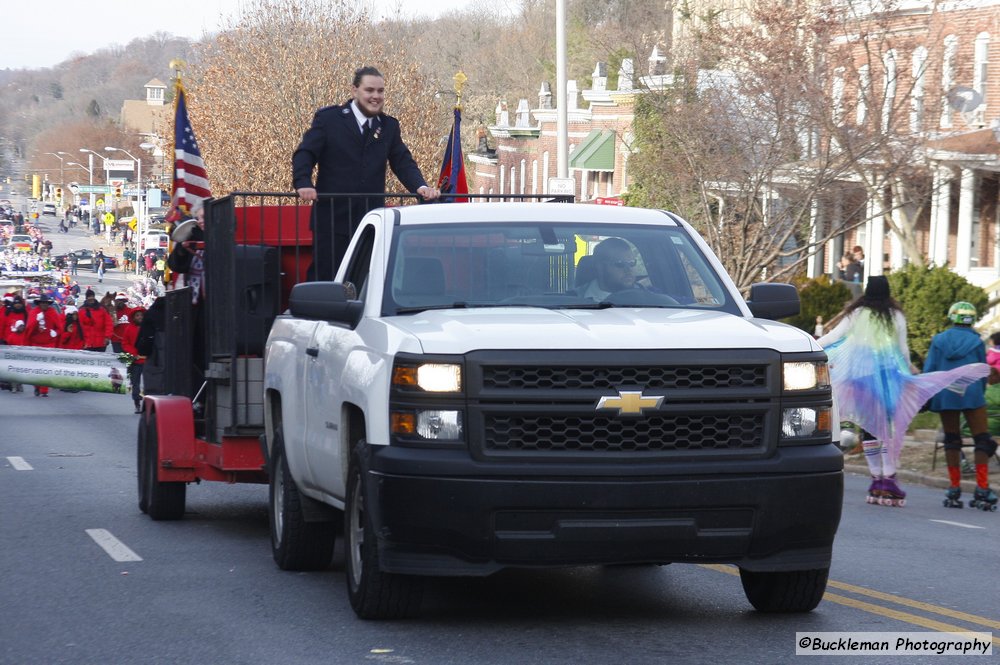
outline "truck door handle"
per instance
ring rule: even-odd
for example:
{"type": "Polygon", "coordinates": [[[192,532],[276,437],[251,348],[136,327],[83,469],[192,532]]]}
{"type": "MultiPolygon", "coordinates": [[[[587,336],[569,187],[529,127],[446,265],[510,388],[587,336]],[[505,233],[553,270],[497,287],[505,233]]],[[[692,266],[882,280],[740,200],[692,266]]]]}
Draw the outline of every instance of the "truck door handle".
{"type": "Polygon", "coordinates": [[[309,347],[305,350],[306,354],[312,357],[318,357],[319,353],[319,348],[317,347],[309,347]]]}

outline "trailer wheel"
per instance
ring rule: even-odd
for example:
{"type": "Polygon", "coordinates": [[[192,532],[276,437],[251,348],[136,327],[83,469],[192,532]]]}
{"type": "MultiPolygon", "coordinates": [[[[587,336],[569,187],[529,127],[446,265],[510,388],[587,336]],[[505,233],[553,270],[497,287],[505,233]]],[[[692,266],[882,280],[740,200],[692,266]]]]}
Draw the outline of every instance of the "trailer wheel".
{"type": "Polygon", "coordinates": [[[752,606],[759,611],[769,613],[800,613],[812,611],[819,603],[826,590],[829,568],[810,570],[774,572],[754,572],[741,569],[740,575],[745,594],[752,606]]]}
{"type": "Polygon", "coordinates": [[[350,464],[345,515],[345,566],[349,599],[357,616],[363,619],[393,619],[411,616],[419,610],[423,589],[423,580],[419,577],[382,572],[380,568],[377,541],[370,514],[365,508],[365,476],[362,466],[362,453],[365,443],[361,441],[356,448],[350,464]]]}
{"type": "Polygon", "coordinates": [[[146,476],[146,426],[145,417],[141,417],[138,424],[137,439],[137,478],[139,506],[141,512],[148,513],[148,486],[146,476]]]}
{"type": "MultiPolygon", "coordinates": [[[[143,468],[141,472],[145,483],[146,506],[147,512],[152,519],[157,521],[176,520],[182,519],[185,511],[186,491],[186,482],[162,482],[157,479],[158,468],[159,464],[157,422],[156,413],[152,412],[146,422],[145,441],[145,456],[143,468]]],[[[144,493],[140,488],[140,498],[144,493]]]]}
{"type": "Polygon", "coordinates": [[[294,571],[322,570],[328,567],[332,558],[337,527],[337,522],[306,522],[302,504],[303,499],[290,473],[280,431],[276,432],[272,456],[272,469],[269,488],[269,520],[273,558],[280,569],[294,571]]]}

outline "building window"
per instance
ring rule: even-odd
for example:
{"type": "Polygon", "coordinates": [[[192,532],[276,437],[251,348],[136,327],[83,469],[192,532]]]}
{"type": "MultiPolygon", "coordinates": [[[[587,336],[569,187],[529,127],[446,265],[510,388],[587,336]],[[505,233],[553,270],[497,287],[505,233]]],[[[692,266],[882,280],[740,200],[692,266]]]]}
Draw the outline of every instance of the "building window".
{"type": "Polygon", "coordinates": [[[911,132],[920,133],[923,128],[924,104],[924,87],[928,53],[926,47],[920,46],[914,50],[912,58],[912,76],[913,84],[911,94],[910,125],[911,132]]]}
{"type": "Polygon", "coordinates": [[[841,67],[835,70],[832,85],[832,116],[835,127],[839,127],[843,124],[844,110],[844,104],[845,82],[844,77],[845,69],[841,67]]]}
{"type": "Polygon", "coordinates": [[[990,35],[984,32],[978,34],[975,41],[974,50],[973,88],[982,96],[983,101],[975,111],[975,122],[980,125],[985,125],[988,62],[990,35]]]}
{"type": "Polygon", "coordinates": [[[940,126],[944,128],[948,128],[952,127],[953,121],[953,110],[949,103],[948,93],[955,84],[955,63],[958,46],[958,38],[954,35],[948,35],[944,41],[944,49],[942,61],[942,90],[944,94],[942,102],[942,110],[940,126]]]}
{"type": "Polygon", "coordinates": [[[881,122],[881,130],[887,133],[891,131],[893,123],[893,109],[895,102],[898,76],[897,72],[896,53],[894,50],[888,50],[883,57],[884,74],[885,78],[884,83],[884,95],[882,107],[881,122]]]}
{"type": "Polygon", "coordinates": [[[868,65],[862,65],[858,71],[858,83],[856,113],[856,124],[860,127],[866,124],[868,117],[868,102],[871,92],[871,80],[870,69],[868,65]]]}

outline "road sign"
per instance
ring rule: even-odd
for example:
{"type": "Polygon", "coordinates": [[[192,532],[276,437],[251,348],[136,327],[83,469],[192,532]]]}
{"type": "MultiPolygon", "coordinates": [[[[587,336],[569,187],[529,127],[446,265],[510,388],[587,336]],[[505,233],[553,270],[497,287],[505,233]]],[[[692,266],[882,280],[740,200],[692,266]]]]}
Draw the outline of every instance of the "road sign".
{"type": "Polygon", "coordinates": [[[104,199],[102,198],[98,198],[95,203],[98,206],[103,206],[105,203],[104,199]]]}
{"type": "Polygon", "coordinates": [[[104,164],[104,171],[134,171],[135,162],[128,160],[117,160],[105,159],[104,164]]]}
{"type": "Polygon", "coordinates": [[[142,191],[139,187],[135,186],[133,187],[127,187],[123,188],[123,196],[128,197],[139,197],[142,191]]]}
{"type": "Polygon", "coordinates": [[[594,200],[595,203],[599,205],[605,205],[616,206],[620,207],[625,205],[623,199],[616,197],[596,197],[594,200]]]}
{"type": "Polygon", "coordinates": [[[121,187],[127,182],[123,179],[112,178],[108,180],[108,184],[114,188],[121,187]]]}
{"type": "Polygon", "coordinates": [[[571,177],[565,178],[559,178],[553,177],[548,179],[548,194],[555,196],[574,196],[576,187],[575,179],[571,177]]]}
{"type": "Polygon", "coordinates": [[[80,185],[78,189],[79,189],[79,193],[90,193],[105,194],[111,191],[110,187],[103,185],[80,185]]]}

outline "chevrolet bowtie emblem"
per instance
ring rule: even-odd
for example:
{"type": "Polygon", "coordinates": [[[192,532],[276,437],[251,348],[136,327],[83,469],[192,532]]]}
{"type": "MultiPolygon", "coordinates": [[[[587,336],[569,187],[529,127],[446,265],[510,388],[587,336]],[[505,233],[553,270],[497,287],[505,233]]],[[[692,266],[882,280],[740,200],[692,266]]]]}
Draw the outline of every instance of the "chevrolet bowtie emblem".
{"type": "Polygon", "coordinates": [[[618,409],[618,415],[641,415],[644,409],[658,409],[662,404],[665,396],[644,396],[641,391],[623,391],[616,396],[607,396],[601,397],[595,409],[618,409]]]}

